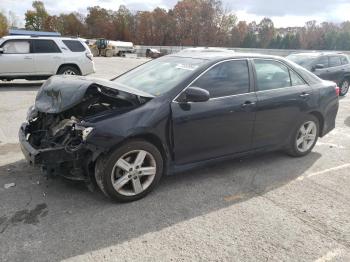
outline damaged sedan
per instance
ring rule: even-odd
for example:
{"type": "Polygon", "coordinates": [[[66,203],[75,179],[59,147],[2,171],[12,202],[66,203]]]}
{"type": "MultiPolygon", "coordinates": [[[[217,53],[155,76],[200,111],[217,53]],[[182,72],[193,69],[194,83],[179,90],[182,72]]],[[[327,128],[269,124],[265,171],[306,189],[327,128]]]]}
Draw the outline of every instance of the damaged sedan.
{"type": "Polygon", "coordinates": [[[257,152],[283,149],[291,156],[304,156],[311,152],[319,137],[326,135],[334,128],[338,105],[339,88],[333,83],[324,81],[293,63],[279,57],[241,54],[230,52],[204,50],[197,52],[185,52],[163,57],[144,64],[110,81],[76,76],[55,76],[46,81],[38,92],[35,103],[28,111],[27,120],[19,129],[19,139],[23,153],[30,164],[41,168],[49,176],[63,176],[72,180],[84,181],[89,185],[97,185],[105,195],[116,201],[132,201],[142,198],[156,186],[163,174],[171,174],[201,165],[257,152]]]}

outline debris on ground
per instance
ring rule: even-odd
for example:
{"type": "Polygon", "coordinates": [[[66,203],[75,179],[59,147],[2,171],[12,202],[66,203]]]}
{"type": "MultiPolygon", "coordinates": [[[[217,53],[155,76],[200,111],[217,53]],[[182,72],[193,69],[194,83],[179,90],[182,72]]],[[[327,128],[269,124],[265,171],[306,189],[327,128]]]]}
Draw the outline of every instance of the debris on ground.
{"type": "Polygon", "coordinates": [[[16,186],[16,184],[14,183],[8,183],[3,186],[5,187],[3,188],[8,189],[12,187],[16,186]]]}

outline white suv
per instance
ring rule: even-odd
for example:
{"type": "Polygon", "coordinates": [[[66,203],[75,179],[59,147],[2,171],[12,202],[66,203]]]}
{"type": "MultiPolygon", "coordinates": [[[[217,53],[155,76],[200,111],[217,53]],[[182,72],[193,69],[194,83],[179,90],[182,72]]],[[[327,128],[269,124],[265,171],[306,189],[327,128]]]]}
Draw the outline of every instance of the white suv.
{"type": "Polygon", "coordinates": [[[95,72],[94,64],[91,52],[87,45],[79,39],[75,38],[53,37],[18,36],[6,36],[0,39],[0,80],[24,79],[31,80],[37,80],[46,79],[51,76],[57,74],[86,75],[95,72]]]}

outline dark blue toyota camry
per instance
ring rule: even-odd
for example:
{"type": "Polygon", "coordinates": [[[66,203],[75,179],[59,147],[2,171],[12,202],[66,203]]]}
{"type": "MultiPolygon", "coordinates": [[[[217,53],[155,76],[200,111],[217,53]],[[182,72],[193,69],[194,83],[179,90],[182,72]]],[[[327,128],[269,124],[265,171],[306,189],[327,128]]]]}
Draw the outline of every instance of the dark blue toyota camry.
{"type": "Polygon", "coordinates": [[[60,175],[70,179],[84,181],[89,184],[97,184],[107,197],[119,201],[132,201],[142,198],[155,187],[163,175],[179,172],[205,164],[262,151],[283,150],[293,157],[306,156],[314,147],[318,139],[334,129],[338,106],[339,89],[335,83],[324,81],[301,67],[280,57],[237,53],[227,50],[191,49],[148,62],[110,81],[76,76],[55,76],[46,81],[38,92],[35,103],[28,111],[27,121],[20,128],[19,135],[22,151],[30,164],[42,167],[48,176],[60,175]]]}

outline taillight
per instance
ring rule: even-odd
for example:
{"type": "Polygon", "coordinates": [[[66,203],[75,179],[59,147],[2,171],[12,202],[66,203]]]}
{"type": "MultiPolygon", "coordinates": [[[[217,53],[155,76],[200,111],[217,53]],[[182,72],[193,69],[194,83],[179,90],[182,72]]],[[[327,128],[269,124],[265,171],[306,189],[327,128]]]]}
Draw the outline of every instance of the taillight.
{"type": "Polygon", "coordinates": [[[92,61],[93,57],[94,56],[90,53],[88,52],[84,53],[86,54],[86,57],[92,61]]]}
{"type": "Polygon", "coordinates": [[[338,85],[336,85],[335,89],[337,97],[338,96],[340,95],[340,89],[338,85]]]}

